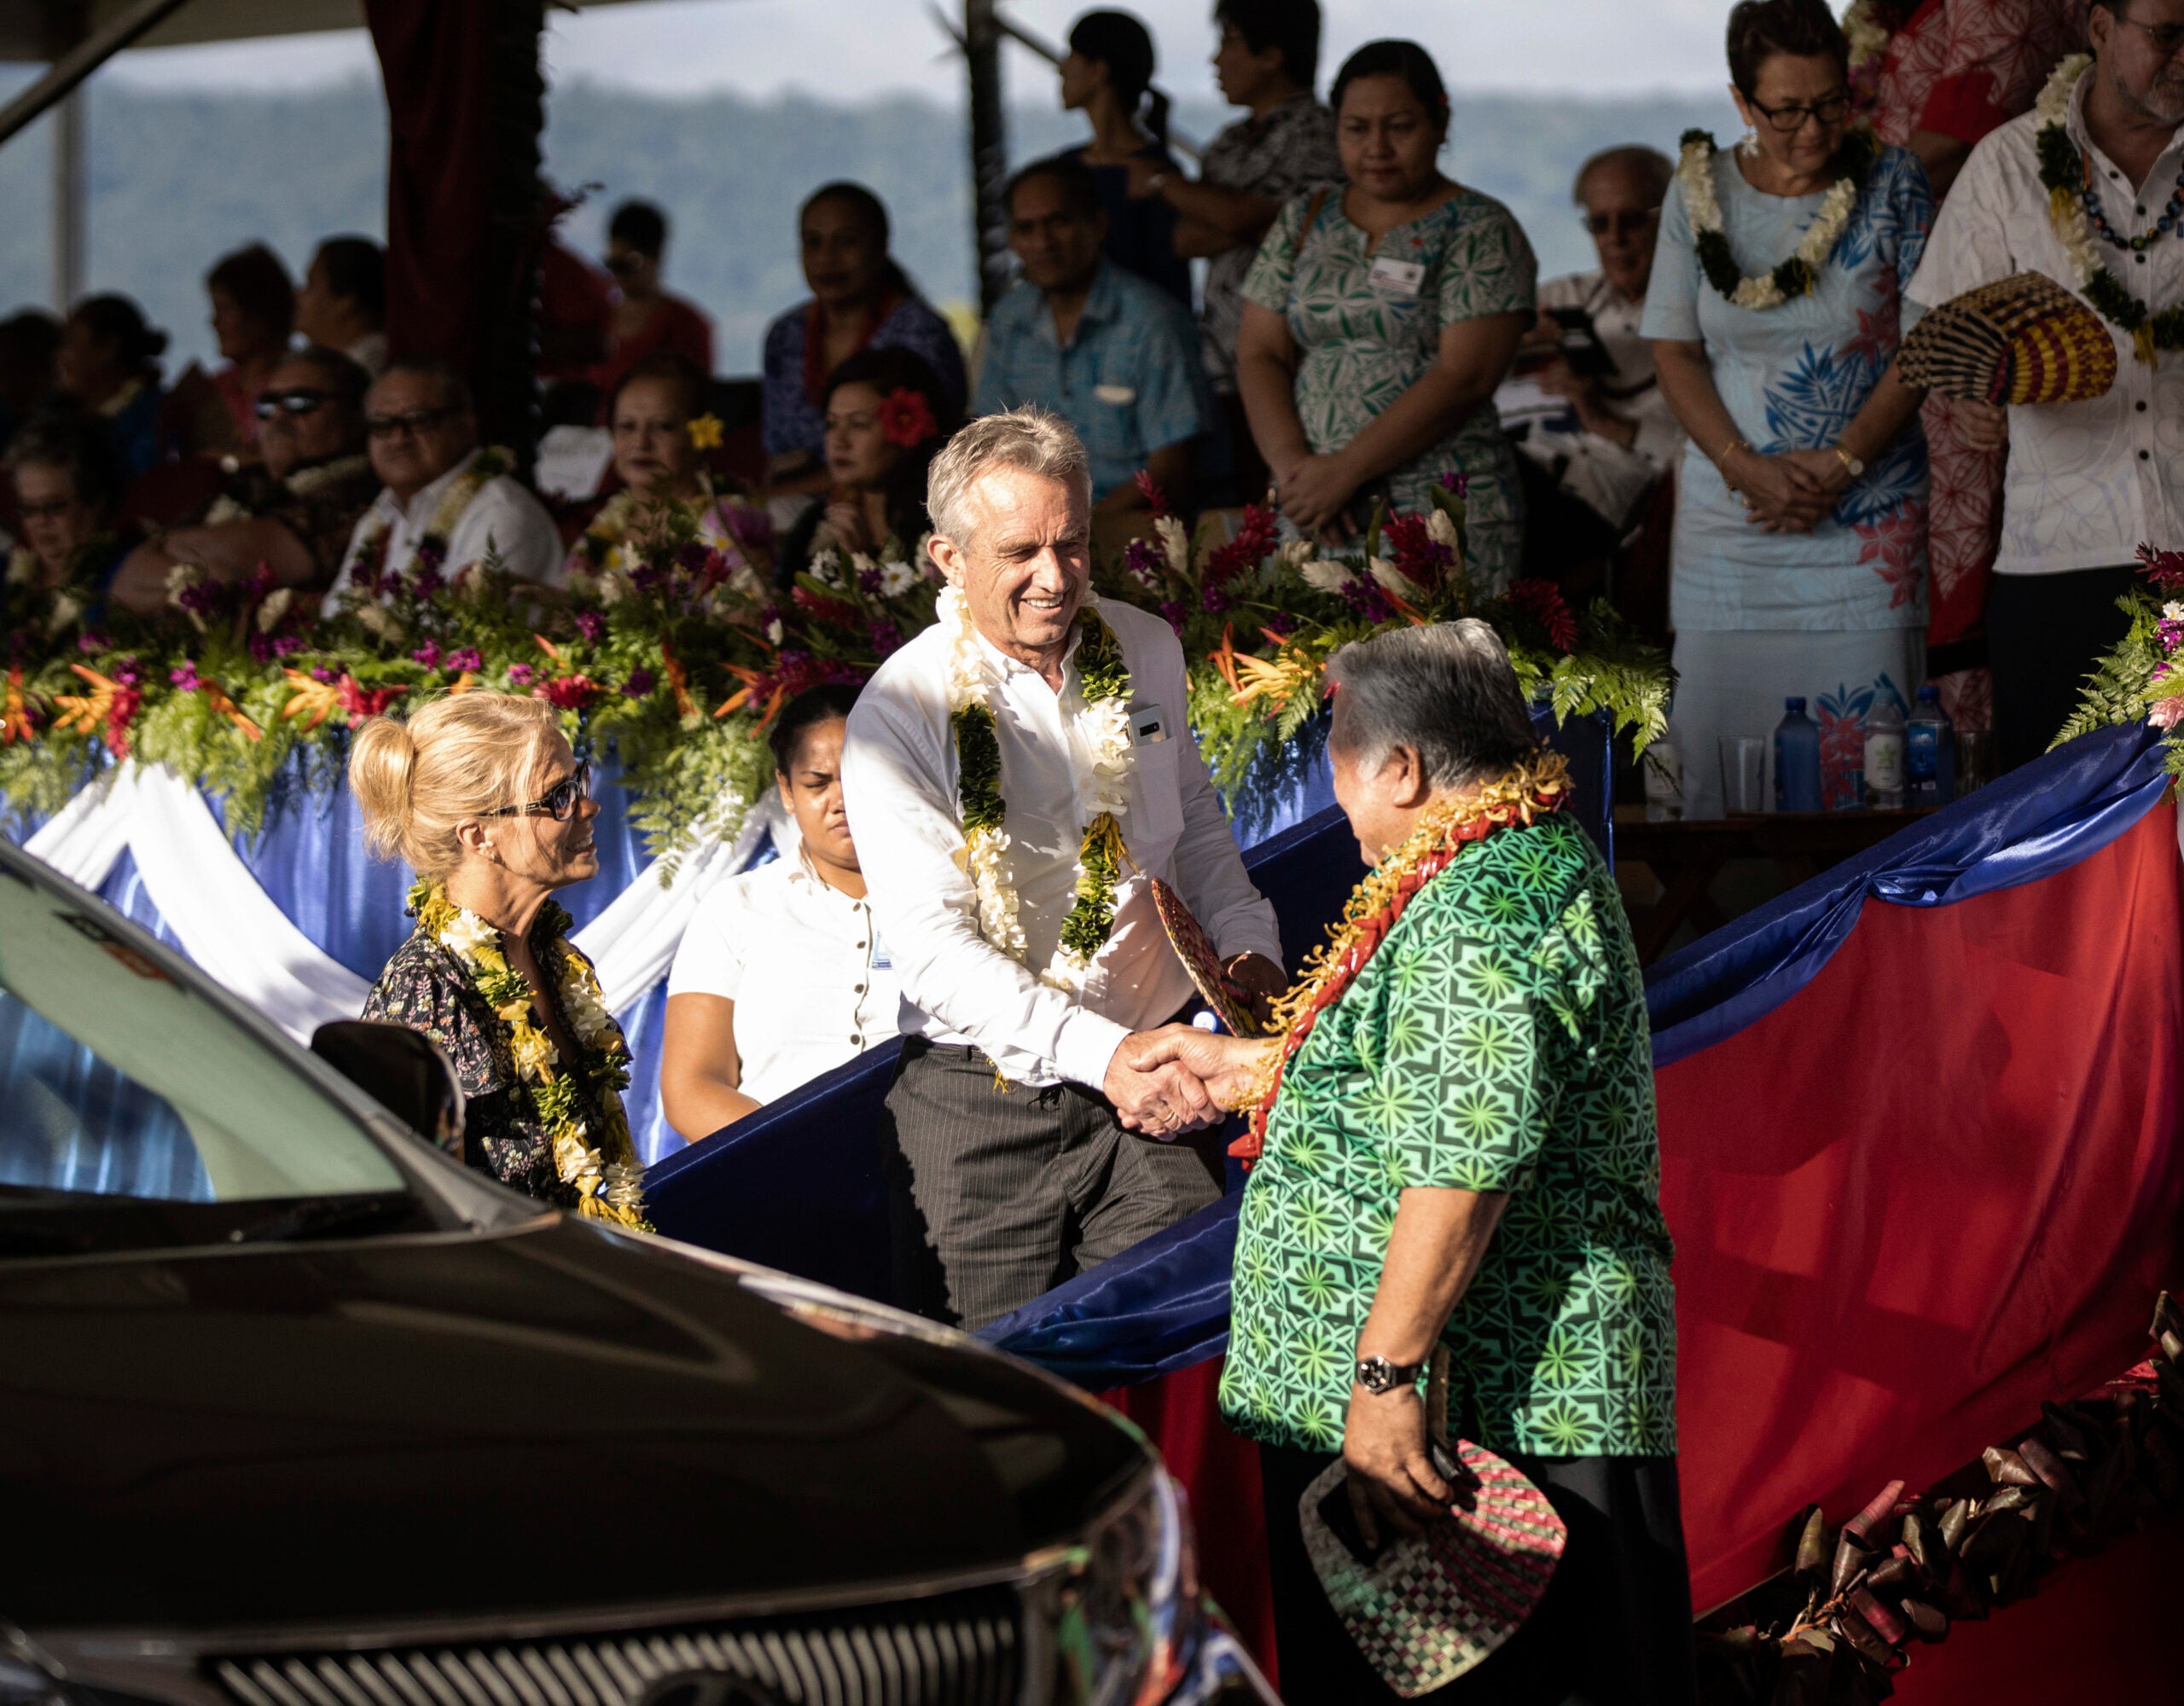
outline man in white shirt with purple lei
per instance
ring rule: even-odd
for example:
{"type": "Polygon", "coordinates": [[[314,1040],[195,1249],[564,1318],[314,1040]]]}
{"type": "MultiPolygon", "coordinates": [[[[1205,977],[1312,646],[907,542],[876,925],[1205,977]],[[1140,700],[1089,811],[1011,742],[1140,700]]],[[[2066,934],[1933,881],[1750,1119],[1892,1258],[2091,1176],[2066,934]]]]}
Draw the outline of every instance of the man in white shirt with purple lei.
{"type": "Polygon", "coordinates": [[[935,458],[929,479],[932,560],[947,578],[937,623],[886,660],[851,711],[843,763],[846,803],[879,931],[890,945],[903,995],[903,1058],[884,1120],[898,1303],[973,1327],[986,1323],[1217,1198],[1222,1158],[1217,1140],[1178,1141],[1221,1117],[1205,1087],[1186,1070],[1139,1067],[1142,1036],[1187,1008],[1194,987],[1164,932],[1149,885],[1158,877],[1180,892],[1236,982],[1261,997],[1285,988],[1275,914],[1252,885],[1188,726],[1185,660],[1165,623],[1131,606],[1099,602],[1090,591],[1090,490],[1083,446],[1059,416],[1027,407],[973,421],[935,458]]]}

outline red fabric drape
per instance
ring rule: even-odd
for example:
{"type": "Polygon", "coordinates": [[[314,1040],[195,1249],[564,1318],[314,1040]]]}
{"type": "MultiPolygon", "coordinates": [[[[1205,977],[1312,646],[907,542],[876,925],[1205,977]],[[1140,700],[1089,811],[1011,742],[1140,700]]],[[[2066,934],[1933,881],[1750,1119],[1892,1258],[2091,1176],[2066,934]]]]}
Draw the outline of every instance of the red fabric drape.
{"type": "Polygon", "coordinates": [[[1770,1572],[1795,1512],[1815,1498],[1839,1522],[1894,1476],[1920,1487],[2037,1416],[2040,1400],[2082,1393],[2139,1358],[2155,1291],[2184,1274],[2179,1219],[2179,1037],[2184,1035],[2184,931],[2175,808],[2164,803],[2109,848],[2042,882],[1930,910],[1867,901],[1855,931],[1815,980],[1744,1032],[1658,1072],[1664,1210],[1677,1243],[1679,1425],[1686,1531],[1699,1608],[1731,1599],[1770,1572]]]}
{"type": "Polygon", "coordinates": [[[473,379],[480,342],[479,315],[486,247],[487,80],[492,7],[443,0],[365,0],[364,11],[382,70],[389,115],[390,149],[387,194],[386,330],[392,355],[447,359],[473,379]]]}

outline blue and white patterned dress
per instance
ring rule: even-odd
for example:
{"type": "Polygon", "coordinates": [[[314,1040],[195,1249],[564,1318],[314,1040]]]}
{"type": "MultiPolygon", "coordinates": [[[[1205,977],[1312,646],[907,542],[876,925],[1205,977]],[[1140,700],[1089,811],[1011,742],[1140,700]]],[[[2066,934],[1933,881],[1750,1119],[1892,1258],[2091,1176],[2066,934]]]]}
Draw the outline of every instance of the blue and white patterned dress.
{"type": "MultiPolygon", "coordinates": [[[[1882,682],[1907,700],[1922,669],[1926,603],[1927,464],[1924,440],[1915,416],[1809,535],[1764,532],[1728,490],[1709,454],[1722,448],[1687,444],[1681,465],[1671,583],[1671,623],[1677,634],[1676,733],[1684,747],[1687,815],[1711,815],[1716,735],[1769,734],[1788,694],[1869,700],[1882,682]]],[[[1890,368],[1902,335],[1921,314],[1902,294],[1920,259],[1935,206],[1922,165],[1907,149],[1881,148],[1850,219],[1810,295],[1760,311],[1736,307],[1707,283],[1699,265],[1682,183],[1673,185],[1665,202],[1641,330],[1650,339],[1703,343],[1716,390],[1739,433],[1763,454],[1832,446],[1890,368]]],[[[1794,252],[1825,196],[1779,197],[1753,189],[1726,148],[1716,155],[1712,174],[1724,231],[1740,273],[1763,275],[1794,252]]]]}

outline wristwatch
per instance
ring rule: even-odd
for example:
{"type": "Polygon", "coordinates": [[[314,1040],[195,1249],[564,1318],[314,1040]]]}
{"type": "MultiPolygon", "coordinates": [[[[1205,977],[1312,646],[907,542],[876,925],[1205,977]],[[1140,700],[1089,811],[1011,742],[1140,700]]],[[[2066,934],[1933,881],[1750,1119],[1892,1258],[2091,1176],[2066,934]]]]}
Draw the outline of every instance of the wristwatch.
{"type": "Polygon", "coordinates": [[[1854,481],[1862,477],[1867,466],[1866,462],[1838,441],[1830,447],[1845,467],[1850,478],[1854,481]]]}
{"type": "Polygon", "coordinates": [[[1382,1395],[1392,1390],[1414,1384],[1423,1363],[1396,1364],[1381,1356],[1368,1356],[1356,1360],[1354,1374],[1355,1383],[1374,1395],[1382,1395]]]}

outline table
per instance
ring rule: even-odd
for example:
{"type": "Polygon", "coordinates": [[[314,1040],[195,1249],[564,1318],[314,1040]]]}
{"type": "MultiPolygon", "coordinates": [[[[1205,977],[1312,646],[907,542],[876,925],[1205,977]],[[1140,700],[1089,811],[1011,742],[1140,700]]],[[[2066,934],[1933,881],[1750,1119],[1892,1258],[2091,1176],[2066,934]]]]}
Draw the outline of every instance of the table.
{"type": "Polygon", "coordinates": [[[1641,964],[1657,960],[1687,919],[1704,934],[1730,921],[1710,892],[1716,879],[1731,861],[1756,859],[1771,862],[1784,873],[1787,886],[1795,886],[1931,814],[1934,809],[1739,815],[1719,820],[1648,821],[1644,805],[1617,806],[1614,832],[1618,866],[1642,862],[1664,885],[1660,898],[1632,923],[1641,964]]]}

